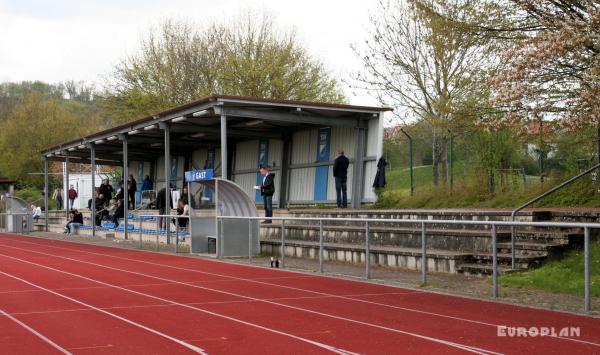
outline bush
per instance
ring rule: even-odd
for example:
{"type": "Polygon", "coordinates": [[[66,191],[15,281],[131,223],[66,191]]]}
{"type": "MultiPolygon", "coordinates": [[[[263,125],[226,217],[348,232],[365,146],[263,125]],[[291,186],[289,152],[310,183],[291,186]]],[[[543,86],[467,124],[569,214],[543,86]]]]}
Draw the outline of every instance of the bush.
{"type": "Polygon", "coordinates": [[[14,195],[17,197],[22,199],[30,203],[38,201],[37,202],[37,204],[41,204],[40,201],[43,201],[43,191],[34,187],[25,187],[25,188],[15,191],[14,195]]]}

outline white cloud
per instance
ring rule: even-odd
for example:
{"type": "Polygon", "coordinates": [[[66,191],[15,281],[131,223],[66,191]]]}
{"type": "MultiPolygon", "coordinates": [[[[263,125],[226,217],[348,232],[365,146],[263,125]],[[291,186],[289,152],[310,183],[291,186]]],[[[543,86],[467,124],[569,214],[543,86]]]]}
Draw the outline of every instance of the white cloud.
{"type": "MultiPolygon", "coordinates": [[[[31,1],[0,1],[0,81],[40,80],[50,82],[55,82],[73,79],[102,84],[102,76],[109,73],[120,58],[135,51],[141,37],[147,29],[166,18],[187,19],[200,24],[228,20],[248,8],[268,11],[273,14],[281,28],[295,27],[301,40],[311,53],[322,60],[339,79],[346,78],[349,72],[359,69],[361,64],[349,47],[349,43],[364,41],[369,12],[375,9],[376,1],[344,0],[307,0],[303,1],[281,0],[222,0],[218,2],[202,0],[145,1],[139,0],[47,1],[37,0],[31,1]]],[[[350,97],[353,104],[377,104],[373,98],[350,97]]]]}

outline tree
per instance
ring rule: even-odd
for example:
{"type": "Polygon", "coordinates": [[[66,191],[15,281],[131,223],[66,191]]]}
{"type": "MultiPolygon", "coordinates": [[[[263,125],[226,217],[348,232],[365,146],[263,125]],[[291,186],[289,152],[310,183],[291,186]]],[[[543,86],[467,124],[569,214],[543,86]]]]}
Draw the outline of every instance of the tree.
{"type": "Polygon", "coordinates": [[[513,14],[511,18],[514,29],[513,33],[518,34],[501,56],[507,65],[492,81],[495,90],[494,103],[507,109],[509,113],[503,120],[508,123],[540,118],[557,119],[573,129],[581,127],[600,125],[600,0],[548,1],[512,0],[513,14]]]}
{"type": "Polygon", "coordinates": [[[446,26],[446,18],[458,18],[468,22],[473,15],[467,2],[460,0],[427,0],[383,1],[379,2],[379,12],[371,18],[370,40],[366,41],[363,51],[354,46],[355,51],[363,60],[364,70],[356,75],[356,79],[369,91],[375,93],[383,104],[398,107],[397,113],[428,122],[433,130],[433,182],[438,185],[440,177],[445,178],[445,170],[448,130],[464,118],[465,104],[473,100],[473,93],[486,91],[481,86],[481,79],[491,61],[485,46],[478,38],[446,26]]]}
{"type": "Polygon", "coordinates": [[[269,98],[343,102],[344,97],[336,80],[332,78],[321,62],[309,55],[299,43],[294,32],[278,33],[269,16],[258,17],[248,14],[227,25],[214,24],[201,31],[189,23],[166,21],[158,30],[154,30],[142,41],[139,53],[125,58],[116,67],[107,88],[105,107],[118,119],[122,120],[153,113],[215,93],[269,98]]]}
{"type": "Polygon", "coordinates": [[[41,150],[50,146],[74,139],[92,131],[97,128],[97,119],[93,116],[79,116],[69,110],[59,97],[45,95],[35,91],[25,95],[9,117],[0,126],[0,170],[3,174],[17,179],[22,183],[37,183],[41,181],[39,176],[29,174],[43,171],[43,162],[40,155],[41,150]]]}

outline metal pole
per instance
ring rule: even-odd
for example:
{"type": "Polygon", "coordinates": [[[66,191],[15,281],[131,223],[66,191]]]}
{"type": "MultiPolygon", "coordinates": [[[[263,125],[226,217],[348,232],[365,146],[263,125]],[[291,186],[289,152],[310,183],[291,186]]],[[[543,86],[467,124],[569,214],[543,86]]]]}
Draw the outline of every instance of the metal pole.
{"type": "MultiPolygon", "coordinates": [[[[165,215],[170,215],[171,209],[171,189],[170,185],[171,175],[171,166],[170,143],[170,127],[167,123],[164,126],[164,155],[165,163],[164,161],[165,175],[165,215]]],[[[166,236],[168,241],[169,236],[170,226],[170,221],[166,217],[165,222],[166,236]]]]}
{"type": "Polygon", "coordinates": [[[323,274],[323,221],[321,218],[319,221],[319,272],[323,274]]]}
{"type": "Polygon", "coordinates": [[[222,217],[219,222],[220,222],[219,235],[218,241],[220,246],[218,256],[219,254],[219,258],[223,258],[224,254],[223,247],[224,243],[223,239],[224,235],[223,221],[222,217]]]}
{"type": "Polygon", "coordinates": [[[492,223],[492,228],[491,232],[492,242],[493,265],[493,284],[492,297],[497,299],[498,295],[498,267],[497,262],[498,264],[497,245],[497,240],[496,225],[492,223]]]}
{"type": "Polygon", "coordinates": [[[92,142],[90,145],[90,152],[91,168],[92,192],[91,213],[92,236],[92,237],[96,237],[95,215],[96,211],[95,204],[96,206],[95,183],[95,174],[96,170],[95,157],[95,144],[92,142]]]}
{"type": "Polygon", "coordinates": [[[67,218],[67,222],[69,219],[69,200],[68,196],[69,176],[69,155],[68,151],[66,151],[65,156],[65,178],[63,192],[63,197],[62,195],[65,210],[65,214],[67,218]]]}
{"type": "MultiPolygon", "coordinates": [[[[511,226],[511,269],[514,270],[516,269],[516,226],[512,225],[514,226],[511,226]]],[[[515,221],[515,217],[513,215],[513,222],[515,221]]]]}
{"type": "Polygon", "coordinates": [[[159,226],[161,218],[163,218],[160,214],[159,217],[157,219],[156,239],[156,248],[158,251],[159,236],[160,230],[160,226],[159,226]]]}
{"type": "Polygon", "coordinates": [[[365,255],[366,279],[370,279],[371,277],[370,262],[370,230],[369,223],[370,222],[366,221],[365,226],[365,255]]]}
{"type": "Polygon", "coordinates": [[[252,260],[252,238],[253,232],[252,223],[252,219],[249,218],[248,221],[248,236],[248,256],[250,263],[252,260]]]}
{"type": "Polygon", "coordinates": [[[140,215],[139,228],[139,245],[140,249],[143,249],[142,231],[142,218],[140,215]]]}
{"type": "Polygon", "coordinates": [[[426,233],[426,226],[424,222],[422,222],[421,225],[421,242],[422,246],[421,265],[421,280],[422,284],[426,284],[427,280],[427,259],[426,248],[427,244],[426,233]]]}
{"type": "Polygon", "coordinates": [[[413,168],[413,138],[403,129],[401,129],[401,131],[407,138],[409,142],[409,160],[410,172],[409,170],[410,178],[410,195],[413,196],[414,192],[413,168]]]}
{"type": "Polygon", "coordinates": [[[591,296],[590,298],[591,290],[590,265],[590,231],[588,227],[584,227],[584,263],[585,275],[584,280],[585,278],[584,301],[584,311],[588,313],[591,309],[591,296]]]}
{"type": "Polygon", "coordinates": [[[175,217],[176,221],[175,220],[176,228],[176,232],[175,247],[175,251],[176,255],[178,252],[179,234],[179,217],[175,217]]]}
{"type": "Polygon", "coordinates": [[[49,212],[48,207],[48,196],[49,192],[48,173],[48,158],[44,156],[44,206],[45,218],[44,216],[45,231],[48,232],[48,216],[49,212]]]}
{"type": "Polygon", "coordinates": [[[124,239],[128,241],[128,205],[129,201],[128,180],[128,148],[127,135],[122,135],[123,153],[123,195],[124,199],[123,203],[124,211],[124,239]]]}
{"type": "Polygon", "coordinates": [[[227,139],[227,119],[225,114],[221,114],[220,121],[221,127],[221,172],[221,176],[224,180],[228,178],[228,174],[227,170],[228,166],[228,162],[227,139]]]}
{"type": "Polygon", "coordinates": [[[281,237],[281,259],[280,263],[282,269],[283,268],[285,267],[285,222],[283,219],[280,227],[281,237]]]}

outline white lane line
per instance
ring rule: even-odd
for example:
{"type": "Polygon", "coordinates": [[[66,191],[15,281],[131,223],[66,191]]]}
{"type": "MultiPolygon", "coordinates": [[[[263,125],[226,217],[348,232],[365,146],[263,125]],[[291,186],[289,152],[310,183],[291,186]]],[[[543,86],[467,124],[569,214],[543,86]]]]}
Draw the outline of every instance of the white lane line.
{"type": "MultiPolygon", "coordinates": [[[[88,308],[71,308],[69,309],[62,309],[41,311],[19,312],[13,312],[12,315],[22,315],[45,314],[61,313],[85,311],[93,311],[88,308]]],[[[257,301],[249,299],[242,300],[195,302],[184,303],[192,306],[215,305],[249,303],[256,303],[257,301]]],[[[155,308],[162,307],[173,307],[173,304],[151,304],[149,305],[138,305],[122,306],[98,307],[105,310],[128,309],[155,308]]],[[[264,299],[271,301],[302,300],[307,299],[321,299],[332,298],[328,296],[307,296],[303,297],[290,297],[270,298],[264,299]]],[[[353,296],[369,296],[374,294],[354,294],[353,296]]],[[[392,294],[404,294],[402,293],[389,293],[392,294]]],[[[104,289],[108,289],[108,287],[101,287],[104,289]]],[[[166,285],[170,285],[173,283],[168,283],[166,285]]],[[[40,293],[45,291],[39,290],[40,293]]]]}
{"type": "Polygon", "coordinates": [[[0,315],[4,316],[16,323],[45,342],[51,346],[64,354],[70,355],[71,353],[54,342],[45,336],[21,321],[4,311],[4,310],[0,309],[0,315]]]}
{"type": "MultiPolygon", "coordinates": [[[[81,278],[93,282],[117,289],[129,292],[175,305],[195,310],[218,317],[281,335],[305,342],[330,351],[335,353],[344,355],[348,354],[352,355],[356,355],[355,353],[337,348],[333,346],[308,339],[252,323],[200,308],[191,306],[167,299],[129,289],[119,286],[97,280],[81,275],[64,271],[40,264],[3,254],[0,254],[0,256],[53,271],[81,278]]],[[[60,296],[110,315],[112,315],[118,318],[133,324],[138,324],[132,321],[77,300],[50,290],[47,291],[60,296]]],[[[43,288],[27,281],[0,271],[0,273],[13,278],[18,279],[32,286],[36,287],[43,288]]],[[[138,325],[158,334],[162,334],[140,324],[138,325]]],[[[204,354],[203,350],[192,345],[186,344],[199,350],[204,354]]],[[[164,334],[163,335],[179,342],[187,344],[164,334]]],[[[114,269],[124,272],[127,270],[114,269]]],[[[40,254],[45,254],[39,252],[31,251],[40,254]]],[[[50,253],[46,255],[53,256],[50,253]]],[[[73,261],[79,261],[74,258],[73,261]]]]}
{"type": "MultiPolygon", "coordinates": [[[[132,271],[108,266],[83,260],[42,252],[22,249],[17,247],[7,246],[7,247],[28,252],[77,262],[104,268],[121,272],[124,272],[153,279],[180,284],[186,286],[201,289],[232,296],[270,304],[330,318],[336,319],[375,328],[411,336],[452,347],[457,348],[476,353],[499,354],[491,351],[470,346],[442,339],[427,336],[411,332],[398,329],[339,316],[285,304],[261,299],[225,291],[210,288],[192,284],[132,271]]],[[[25,260],[25,262],[51,269],[52,268],[31,262],[25,260]]],[[[1,254],[1,256],[23,261],[24,260],[1,254]]],[[[84,278],[88,278],[80,275],[72,274],[84,278]]],[[[69,274],[69,272],[59,271],[69,274]]],[[[95,281],[103,284],[103,282],[95,281]]],[[[128,290],[132,292],[138,291],[128,290]]]]}
{"type": "MultiPolygon", "coordinates": [[[[52,288],[52,290],[57,291],[69,291],[76,290],[74,291],[83,290],[105,289],[108,287],[102,286],[97,286],[95,287],[81,287],[59,288],[52,288]]],[[[37,289],[28,289],[26,290],[20,290],[0,291],[0,295],[5,294],[10,294],[31,293],[41,293],[45,291],[37,289]]],[[[159,286],[163,286],[171,284],[169,283],[153,283],[151,284],[132,284],[120,285],[126,287],[138,287],[159,286]]],[[[198,281],[192,281],[195,282],[200,282],[198,281]]]]}
{"type": "Polygon", "coordinates": [[[208,354],[203,349],[170,336],[154,329],[148,327],[141,324],[94,306],[83,302],[73,298],[51,290],[28,281],[17,276],[6,273],[7,272],[0,271],[1,274],[45,291],[52,294],[92,309],[115,318],[145,330],[147,331],[165,338],[183,346],[197,353],[204,354],[208,354]]]}
{"type": "MultiPolygon", "coordinates": [[[[107,254],[94,252],[72,248],[62,247],[18,240],[23,243],[34,245],[41,247],[48,247],[70,251],[76,251],[87,254],[102,256],[156,266],[214,276],[224,277],[239,281],[259,284],[300,291],[332,297],[394,309],[454,320],[497,328],[501,326],[506,326],[503,324],[498,324],[439,313],[426,311],[413,308],[397,306],[384,303],[354,298],[342,295],[338,295],[296,287],[265,282],[257,279],[247,279],[234,276],[170,265],[130,258],[107,254]]],[[[573,338],[560,336],[551,334],[547,336],[555,339],[568,341],[600,347],[600,343],[573,338]]],[[[62,241],[79,246],[83,244],[69,241],[62,241]]],[[[259,269],[263,269],[252,265],[238,265],[259,269]]],[[[46,241],[46,239],[35,237],[29,238],[46,241]]],[[[425,291],[415,291],[415,293],[420,293],[431,294],[425,291]]],[[[91,245],[100,249],[105,249],[106,247],[91,245]]],[[[202,261],[219,262],[212,260],[204,260],[202,261]]],[[[126,250],[129,252],[137,252],[133,250],[126,250]]],[[[527,330],[528,335],[530,330],[527,330]]]]}

